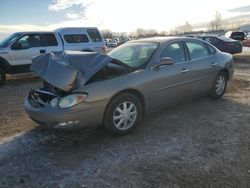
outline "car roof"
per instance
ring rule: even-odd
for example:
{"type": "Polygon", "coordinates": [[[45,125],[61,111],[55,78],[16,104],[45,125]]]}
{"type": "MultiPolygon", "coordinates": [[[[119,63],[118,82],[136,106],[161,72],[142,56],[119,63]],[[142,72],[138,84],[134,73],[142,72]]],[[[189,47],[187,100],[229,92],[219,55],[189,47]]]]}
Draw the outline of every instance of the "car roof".
{"type": "Polygon", "coordinates": [[[15,33],[22,34],[31,34],[44,33],[42,34],[46,33],[51,34],[55,32],[49,31],[23,31],[21,32],[17,32],[15,33]]]}
{"type": "Polygon", "coordinates": [[[98,31],[98,28],[96,27],[60,27],[62,28],[58,28],[53,31],[58,32],[60,32],[65,30],[69,31],[67,30],[76,31],[82,30],[93,29],[97,29],[98,31]]]}
{"type": "Polygon", "coordinates": [[[132,42],[151,42],[164,43],[171,40],[175,39],[184,38],[182,37],[153,37],[151,38],[147,38],[139,39],[131,41],[132,42]]]}
{"type": "Polygon", "coordinates": [[[197,38],[183,37],[172,36],[170,37],[159,37],[147,38],[141,39],[130,41],[129,42],[129,43],[138,42],[147,42],[151,43],[149,42],[154,43],[154,42],[157,43],[164,44],[164,43],[178,40],[189,41],[200,41],[205,42],[203,41],[202,40],[197,38]]]}
{"type": "Polygon", "coordinates": [[[218,38],[220,36],[216,35],[204,35],[202,36],[198,36],[202,38],[203,37],[214,37],[218,38]]]}

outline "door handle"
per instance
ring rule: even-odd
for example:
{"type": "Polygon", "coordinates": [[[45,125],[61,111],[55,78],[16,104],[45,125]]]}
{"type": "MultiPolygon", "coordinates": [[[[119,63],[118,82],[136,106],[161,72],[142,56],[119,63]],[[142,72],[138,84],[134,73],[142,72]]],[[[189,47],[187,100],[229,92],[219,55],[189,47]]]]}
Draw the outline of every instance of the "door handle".
{"type": "Polygon", "coordinates": [[[40,50],[41,55],[42,53],[46,53],[46,50],[40,50]]]}
{"type": "Polygon", "coordinates": [[[182,69],[181,73],[186,73],[190,71],[187,69],[182,69]]]}
{"type": "Polygon", "coordinates": [[[215,63],[211,63],[212,68],[213,67],[217,65],[219,63],[213,62],[215,63]]]}

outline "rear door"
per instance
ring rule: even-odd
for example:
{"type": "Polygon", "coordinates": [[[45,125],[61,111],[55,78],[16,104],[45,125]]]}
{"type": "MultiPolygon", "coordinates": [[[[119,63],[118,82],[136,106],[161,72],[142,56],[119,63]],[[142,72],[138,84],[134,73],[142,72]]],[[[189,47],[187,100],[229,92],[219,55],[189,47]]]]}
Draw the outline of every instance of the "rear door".
{"type": "Polygon", "coordinates": [[[54,33],[43,33],[45,34],[41,34],[42,42],[43,40],[43,45],[45,48],[46,53],[55,52],[62,51],[63,49],[61,39],[57,38],[56,37],[54,33]]]}
{"type": "Polygon", "coordinates": [[[190,73],[191,78],[192,82],[191,87],[191,95],[192,97],[204,95],[210,91],[212,86],[215,69],[219,68],[218,67],[218,64],[215,57],[214,56],[215,50],[210,46],[209,45],[199,41],[189,41],[185,42],[186,46],[189,56],[189,63],[192,67],[192,71],[190,73]],[[208,49],[211,48],[210,50],[208,49]]]}
{"type": "Polygon", "coordinates": [[[161,58],[168,57],[172,58],[176,62],[173,64],[151,69],[151,73],[152,81],[150,85],[151,91],[151,109],[154,110],[185,100],[189,97],[190,91],[190,74],[191,68],[190,64],[186,60],[185,51],[182,42],[173,42],[165,47],[164,49],[160,54],[158,58],[160,60],[161,58]]]}

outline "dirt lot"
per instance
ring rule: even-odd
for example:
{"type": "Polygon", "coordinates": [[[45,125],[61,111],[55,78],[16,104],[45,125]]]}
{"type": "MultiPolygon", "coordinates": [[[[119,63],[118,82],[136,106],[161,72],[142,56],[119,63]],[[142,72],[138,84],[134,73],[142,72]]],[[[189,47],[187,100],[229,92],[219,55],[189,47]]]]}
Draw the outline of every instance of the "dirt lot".
{"type": "Polygon", "coordinates": [[[103,129],[79,131],[66,131],[44,130],[36,126],[26,115],[23,109],[23,99],[30,88],[37,87],[40,83],[39,79],[11,80],[5,85],[0,87],[0,187],[114,187],[167,187],[171,188],[190,187],[217,187],[248,188],[250,184],[250,56],[237,56],[235,65],[236,71],[234,78],[230,83],[226,94],[223,99],[213,100],[207,97],[203,97],[147,116],[138,127],[133,134],[122,137],[115,137],[110,135],[103,129]]]}

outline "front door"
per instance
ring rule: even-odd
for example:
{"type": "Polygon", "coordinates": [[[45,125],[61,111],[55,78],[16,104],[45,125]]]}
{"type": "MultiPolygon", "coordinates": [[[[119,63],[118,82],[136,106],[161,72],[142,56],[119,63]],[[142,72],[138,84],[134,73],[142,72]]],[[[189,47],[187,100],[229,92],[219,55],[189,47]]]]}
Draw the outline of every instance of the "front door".
{"type": "Polygon", "coordinates": [[[14,66],[25,66],[29,67],[31,63],[31,59],[35,56],[42,54],[40,53],[45,53],[46,51],[45,46],[44,48],[39,34],[28,34],[23,36],[19,39],[11,46],[10,51],[11,64],[14,66]]]}
{"type": "Polygon", "coordinates": [[[150,85],[151,89],[151,109],[154,110],[185,100],[189,97],[190,89],[190,76],[191,66],[186,60],[184,49],[182,43],[178,42],[174,42],[166,46],[166,48],[160,53],[159,59],[166,57],[170,57],[176,62],[171,65],[167,65],[160,67],[151,69],[151,73],[152,81],[150,85]]]}

